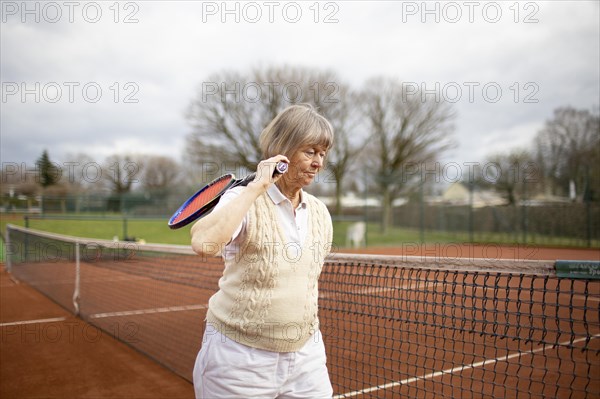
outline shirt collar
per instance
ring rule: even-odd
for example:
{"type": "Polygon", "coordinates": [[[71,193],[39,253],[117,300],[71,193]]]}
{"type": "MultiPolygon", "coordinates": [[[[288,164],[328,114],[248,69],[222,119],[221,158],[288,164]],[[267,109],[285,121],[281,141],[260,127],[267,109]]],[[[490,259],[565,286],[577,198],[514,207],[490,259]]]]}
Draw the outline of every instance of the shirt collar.
{"type": "MultiPolygon", "coordinates": [[[[271,184],[267,190],[268,195],[275,205],[278,205],[287,200],[290,201],[283,194],[275,184],[271,184]]],[[[300,202],[299,207],[306,208],[306,202],[304,194],[302,188],[300,191],[300,202]]]]}

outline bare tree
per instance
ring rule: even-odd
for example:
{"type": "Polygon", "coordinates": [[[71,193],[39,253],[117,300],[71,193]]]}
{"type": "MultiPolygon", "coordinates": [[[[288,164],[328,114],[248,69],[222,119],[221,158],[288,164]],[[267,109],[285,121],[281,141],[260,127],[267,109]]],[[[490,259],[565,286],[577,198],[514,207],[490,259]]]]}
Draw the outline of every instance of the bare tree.
{"type": "Polygon", "coordinates": [[[195,163],[220,162],[241,162],[245,167],[249,167],[259,159],[258,138],[263,121],[256,109],[253,113],[249,102],[244,100],[242,96],[252,82],[250,76],[244,76],[239,73],[227,71],[209,76],[208,80],[202,83],[196,98],[191,102],[186,117],[194,129],[188,140],[187,153],[195,163]]]}
{"type": "Polygon", "coordinates": [[[150,191],[164,191],[176,183],[180,173],[178,163],[171,158],[164,156],[146,156],[144,159],[144,167],[141,179],[141,184],[144,189],[150,191]]]}
{"type": "Polygon", "coordinates": [[[346,188],[346,176],[352,171],[356,172],[359,167],[359,153],[364,148],[366,141],[360,123],[361,115],[357,94],[351,91],[347,84],[340,83],[335,87],[337,91],[335,101],[327,103],[321,102],[316,104],[323,114],[331,123],[335,133],[335,142],[327,157],[327,167],[330,171],[329,175],[334,178],[335,186],[335,213],[340,216],[343,212],[342,203],[342,196],[346,188]]]}
{"type": "Polygon", "coordinates": [[[544,127],[536,136],[535,142],[537,161],[542,168],[547,190],[553,194],[564,195],[569,192],[569,185],[573,182],[577,192],[577,197],[581,200],[587,186],[588,192],[600,192],[600,118],[598,112],[593,112],[586,110],[580,110],[570,107],[563,107],[555,110],[553,118],[547,121],[544,127]]]}
{"type": "Polygon", "coordinates": [[[336,134],[335,146],[328,156],[328,163],[335,180],[338,203],[337,210],[341,210],[340,199],[344,177],[348,170],[354,153],[359,146],[350,139],[352,132],[352,116],[357,114],[350,89],[333,71],[282,66],[281,67],[257,68],[245,73],[227,71],[215,74],[202,84],[195,99],[191,103],[186,116],[194,129],[188,140],[187,156],[196,164],[211,163],[236,163],[245,168],[253,169],[262,156],[259,146],[259,136],[266,125],[284,108],[289,105],[303,102],[313,104],[331,122],[336,134]]]}
{"type": "Polygon", "coordinates": [[[451,136],[453,129],[452,121],[454,117],[449,105],[442,101],[434,101],[422,97],[420,92],[412,90],[408,91],[401,82],[388,78],[374,78],[367,81],[362,92],[362,101],[371,137],[368,163],[375,173],[375,182],[382,199],[382,230],[384,234],[392,224],[392,203],[403,190],[422,182],[408,176],[406,170],[420,167],[433,160],[443,152],[454,145],[451,136]]]}
{"type": "Polygon", "coordinates": [[[123,203],[126,194],[130,193],[134,184],[139,183],[141,174],[143,170],[143,165],[139,156],[135,158],[131,155],[114,154],[106,158],[104,167],[102,169],[102,176],[108,184],[112,195],[108,198],[107,209],[111,211],[120,212],[124,212],[123,203]]]}
{"type": "Polygon", "coordinates": [[[538,184],[540,181],[540,170],[532,155],[529,151],[522,149],[515,149],[505,153],[499,153],[489,156],[486,161],[486,168],[487,172],[485,176],[480,175],[478,181],[479,185],[492,188],[501,194],[506,200],[509,205],[516,205],[517,200],[524,199],[533,195],[537,190],[538,184]]]}
{"type": "Polygon", "coordinates": [[[102,166],[86,153],[79,153],[77,154],[68,154],[63,164],[63,172],[61,182],[68,187],[69,193],[74,194],[89,191],[102,191],[105,187],[106,181],[102,177],[102,166]]]}
{"type": "Polygon", "coordinates": [[[112,193],[117,194],[121,194],[130,192],[134,184],[139,182],[143,165],[140,159],[136,159],[131,155],[114,154],[110,156],[105,160],[105,164],[102,171],[102,176],[108,183],[112,193]]]}

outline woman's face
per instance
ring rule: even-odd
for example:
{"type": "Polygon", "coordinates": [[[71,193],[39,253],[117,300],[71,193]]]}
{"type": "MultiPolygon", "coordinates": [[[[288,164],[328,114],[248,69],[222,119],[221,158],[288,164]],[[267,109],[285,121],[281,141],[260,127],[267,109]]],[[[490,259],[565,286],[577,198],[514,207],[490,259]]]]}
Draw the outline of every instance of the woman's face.
{"type": "Polygon", "coordinates": [[[284,177],[293,184],[301,187],[305,187],[312,183],[316,175],[324,165],[324,159],[326,155],[326,150],[320,146],[310,146],[302,148],[295,153],[291,158],[288,172],[284,177]]]}

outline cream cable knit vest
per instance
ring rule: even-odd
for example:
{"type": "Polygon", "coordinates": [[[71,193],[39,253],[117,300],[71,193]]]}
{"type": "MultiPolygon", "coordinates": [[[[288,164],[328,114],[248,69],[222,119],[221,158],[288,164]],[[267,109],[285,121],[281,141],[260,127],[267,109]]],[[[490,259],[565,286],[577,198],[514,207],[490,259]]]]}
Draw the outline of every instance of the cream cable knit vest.
{"type": "Polygon", "coordinates": [[[318,280],[325,257],[329,253],[332,240],[332,228],[330,215],[326,207],[313,196],[304,192],[309,212],[309,223],[306,239],[301,248],[294,243],[287,243],[279,224],[275,206],[266,193],[259,197],[249,210],[247,220],[247,236],[236,259],[226,263],[223,275],[219,282],[219,291],[210,298],[207,316],[207,328],[214,328],[230,339],[248,346],[279,352],[294,352],[302,348],[318,327],[317,307],[318,301],[318,280]]]}

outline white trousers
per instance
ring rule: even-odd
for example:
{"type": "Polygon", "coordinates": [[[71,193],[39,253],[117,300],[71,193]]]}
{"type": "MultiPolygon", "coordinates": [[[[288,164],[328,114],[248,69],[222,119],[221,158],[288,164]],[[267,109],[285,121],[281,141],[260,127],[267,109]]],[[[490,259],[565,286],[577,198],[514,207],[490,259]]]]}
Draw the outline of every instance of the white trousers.
{"type": "Polygon", "coordinates": [[[333,392],[326,365],[325,349],[320,332],[316,333],[300,351],[287,353],[274,352],[253,348],[236,342],[214,330],[209,333],[205,332],[201,349],[196,359],[193,376],[196,399],[249,398],[308,398],[313,399],[332,398],[333,392]]]}

